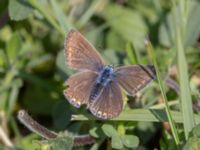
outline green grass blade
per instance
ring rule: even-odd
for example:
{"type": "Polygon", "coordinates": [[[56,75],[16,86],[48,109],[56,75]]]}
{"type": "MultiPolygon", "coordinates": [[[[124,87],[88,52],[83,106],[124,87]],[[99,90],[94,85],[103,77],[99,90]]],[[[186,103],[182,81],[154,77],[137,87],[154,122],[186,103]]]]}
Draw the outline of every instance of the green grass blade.
{"type": "MultiPolygon", "coordinates": [[[[119,115],[120,116],[111,120],[120,121],[132,121],[157,122],[164,122],[168,121],[168,119],[166,111],[163,109],[135,109],[131,110],[125,110],[119,115]]],[[[81,115],[73,115],[72,120],[75,121],[83,121],[98,120],[98,119],[91,115],[83,115],[79,114],[81,115]]],[[[181,112],[175,111],[171,111],[172,117],[173,117],[175,122],[178,123],[183,123],[183,117],[181,112]]],[[[195,121],[198,123],[200,123],[200,117],[199,115],[195,115],[195,121]]]]}
{"type": "Polygon", "coordinates": [[[164,102],[165,105],[165,109],[167,116],[172,132],[173,136],[175,140],[176,145],[179,146],[180,144],[180,142],[177,129],[176,128],[174,120],[172,117],[168,103],[168,99],[167,99],[165,87],[163,83],[161,78],[160,73],[158,66],[158,64],[156,58],[156,54],[155,56],[153,48],[149,40],[146,40],[145,43],[146,47],[148,51],[149,55],[153,61],[154,66],[156,70],[157,79],[158,81],[161,92],[164,102]]]}
{"type": "Polygon", "coordinates": [[[187,64],[184,47],[184,43],[186,27],[187,14],[185,14],[186,4],[185,6],[186,2],[185,0],[179,2],[181,9],[178,9],[178,7],[173,0],[173,4],[174,20],[176,35],[176,40],[175,44],[177,49],[178,65],[179,74],[180,82],[180,100],[181,110],[183,114],[183,120],[185,137],[187,140],[190,131],[191,131],[195,124],[193,113],[192,105],[192,101],[189,83],[188,69],[187,64]],[[180,11],[178,14],[178,10],[180,11]]]}
{"type": "Polygon", "coordinates": [[[184,128],[186,140],[188,136],[190,131],[191,131],[195,124],[193,115],[192,102],[190,90],[189,85],[189,79],[187,69],[188,71],[187,66],[186,59],[185,57],[184,50],[180,43],[179,42],[177,49],[178,47],[178,65],[180,81],[180,91],[181,109],[183,114],[184,124],[184,128]]]}
{"type": "Polygon", "coordinates": [[[135,49],[133,46],[134,45],[130,42],[129,41],[126,45],[126,51],[128,59],[130,62],[130,64],[139,64],[139,63],[136,50],[135,49]]]}

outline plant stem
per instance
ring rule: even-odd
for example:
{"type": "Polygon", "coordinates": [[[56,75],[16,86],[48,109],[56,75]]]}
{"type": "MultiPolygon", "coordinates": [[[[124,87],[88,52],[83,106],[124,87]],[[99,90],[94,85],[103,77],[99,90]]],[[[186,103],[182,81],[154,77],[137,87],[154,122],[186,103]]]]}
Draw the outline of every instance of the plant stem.
{"type": "MultiPolygon", "coordinates": [[[[46,139],[50,139],[55,138],[59,136],[60,135],[54,132],[49,130],[43,126],[41,125],[37,122],[30,116],[29,115],[25,110],[21,110],[18,112],[18,116],[17,116],[20,122],[24,125],[31,131],[37,134],[46,139]]],[[[95,143],[95,138],[91,136],[88,134],[84,135],[78,135],[74,137],[74,145],[72,146],[81,146],[90,144],[95,143]]]]}
{"type": "Polygon", "coordinates": [[[36,133],[46,139],[55,138],[57,137],[57,133],[53,132],[42,126],[31,118],[26,111],[22,110],[21,109],[18,113],[18,118],[22,124],[24,124],[27,128],[35,133],[36,133]]]}

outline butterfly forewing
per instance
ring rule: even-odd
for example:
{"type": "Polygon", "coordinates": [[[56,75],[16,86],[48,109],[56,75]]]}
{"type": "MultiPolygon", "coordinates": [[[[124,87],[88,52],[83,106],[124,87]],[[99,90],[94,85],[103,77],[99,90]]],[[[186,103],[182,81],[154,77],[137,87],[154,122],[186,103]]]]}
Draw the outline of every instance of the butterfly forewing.
{"type": "Polygon", "coordinates": [[[125,89],[128,93],[129,94],[133,96],[134,95],[140,90],[143,88],[154,79],[155,79],[155,71],[153,66],[147,65],[129,65],[131,66],[126,66],[118,67],[115,69],[115,73],[117,82],[125,89]]]}
{"type": "Polygon", "coordinates": [[[121,89],[119,87],[117,83],[112,81],[113,82],[107,83],[109,84],[105,86],[101,94],[90,104],[89,109],[92,113],[92,114],[101,119],[110,119],[118,116],[121,112],[123,108],[123,101],[121,93],[121,89]]]}
{"type": "Polygon", "coordinates": [[[102,59],[100,55],[94,47],[76,30],[73,29],[69,31],[67,38],[65,42],[65,52],[66,62],[68,66],[74,68],[82,70],[85,69],[96,71],[98,72],[99,71],[103,68],[104,64],[104,60],[102,59]]]}
{"type": "Polygon", "coordinates": [[[66,89],[64,91],[64,95],[68,100],[70,103],[76,107],[80,107],[80,105],[89,103],[88,102],[88,99],[96,79],[97,75],[95,72],[89,71],[84,71],[77,73],[73,75],[66,81],[65,86],[66,84],[66,89]]]}

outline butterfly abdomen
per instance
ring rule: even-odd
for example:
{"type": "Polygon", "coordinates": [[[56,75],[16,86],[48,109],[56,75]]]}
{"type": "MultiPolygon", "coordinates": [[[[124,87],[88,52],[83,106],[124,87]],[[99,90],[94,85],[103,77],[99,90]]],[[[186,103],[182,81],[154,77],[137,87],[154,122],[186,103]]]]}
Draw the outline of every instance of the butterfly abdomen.
{"type": "Polygon", "coordinates": [[[93,90],[91,92],[89,99],[91,101],[95,100],[101,92],[103,88],[103,85],[100,83],[96,83],[94,86],[93,90]]]}

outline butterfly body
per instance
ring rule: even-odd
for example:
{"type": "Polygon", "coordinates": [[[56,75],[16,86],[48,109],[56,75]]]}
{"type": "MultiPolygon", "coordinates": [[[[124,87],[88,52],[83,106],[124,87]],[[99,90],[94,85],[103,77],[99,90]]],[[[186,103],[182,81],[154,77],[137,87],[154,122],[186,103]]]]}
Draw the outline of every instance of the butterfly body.
{"type": "Polygon", "coordinates": [[[113,68],[110,64],[109,66],[105,66],[100,72],[97,78],[94,86],[92,91],[91,92],[91,96],[90,94],[89,100],[92,101],[96,99],[101,93],[104,87],[106,87],[109,82],[113,82],[112,81],[114,78],[114,73],[113,68]]]}
{"type": "Polygon", "coordinates": [[[72,29],[68,34],[67,38],[65,42],[65,51],[66,63],[69,67],[74,68],[80,71],[69,77],[66,83],[67,87],[64,91],[64,95],[70,103],[74,106],[78,108],[83,104],[86,104],[91,113],[95,116],[101,119],[110,119],[118,116],[122,112],[123,108],[123,102],[122,93],[121,89],[123,89],[130,95],[134,96],[137,92],[145,87],[150,82],[155,79],[155,71],[153,66],[149,65],[129,65],[117,67],[114,68],[110,65],[106,66],[104,60],[92,45],[77,31],[72,29]]]}

